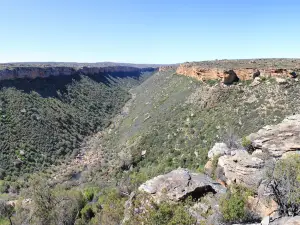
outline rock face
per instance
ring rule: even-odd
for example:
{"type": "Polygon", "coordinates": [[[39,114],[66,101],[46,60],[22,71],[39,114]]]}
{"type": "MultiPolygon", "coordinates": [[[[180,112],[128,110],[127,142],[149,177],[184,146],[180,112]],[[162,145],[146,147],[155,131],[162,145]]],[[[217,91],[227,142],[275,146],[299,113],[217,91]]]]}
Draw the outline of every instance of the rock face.
{"type": "Polygon", "coordinates": [[[94,75],[104,73],[118,73],[123,72],[125,73],[130,72],[134,72],[155,71],[157,68],[150,67],[146,68],[142,68],[123,66],[96,67],[79,67],[57,66],[45,66],[41,67],[33,66],[19,66],[21,67],[4,68],[0,69],[0,80],[14,79],[21,78],[30,78],[45,77],[63,75],[67,76],[80,74],[87,75],[94,75]]]}
{"type": "Polygon", "coordinates": [[[262,180],[263,173],[264,161],[258,158],[251,155],[245,150],[236,150],[232,153],[235,155],[226,155],[219,158],[218,163],[219,167],[223,168],[224,174],[226,178],[226,183],[229,184],[235,183],[243,185],[253,189],[257,189],[260,184],[262,180]]]}
{"type": "Polygon", "coordinates": [[[288,154],[295,153],[300,153],[300,114],[290,116],[285,119],[279,124],[272,126],[267,126],[263,128],[256,133],[249,135],[249,138],[252,142],[253,147],[258,150],[260,150],[265,153],[270,154],[270,156],[277,158],[284,157],[288,154]]]}
{"type": "Polygon", "coordinates": [[[248,137],[251,141],[254,152],[251,154],[243,149],[235,150],[226,150],[226,148],[220,148],[226,144],[217,143],[208,153],[208,157],[211,158],[213,154],[219,153],[221,156],[218,161],[218,167],[222,168],[226,183],[229,184],[235,183],[244,185],[248,187],[256,190],[259,186],[263,178],[266,162],[269,160],[274,160],[283,157],[285,157],[290,154],[300,154],[300,114],[297,115],[289,116],[279,124],[271,126],[267,126],[255,133],[249,135],[248,137]],[[231,154],[224,154],[225,151],[229,151],[231,154]]]}
{"type": "MultiPolygon", "coordinates": [[[[239,184],[253,190],[258,195],[248,199],[248,208],[250,209],[262,217],[267,216],[274,216],[277,210],[278,206],[273,200],[265,195],[265,185],[263,181],[266,169],[268,167],[268,163],[273,162],[281,158],[284,158],[292,154],[300,154],[300,113],[286,118],[279,124],[270,126],[266,126],[255,133],[251,134],[247,137],[251,142],[251,151],[247,151],[244,149],[230,149],[226,148],[225,144],[217,143],[209,152],[207,157],[211,158],[218,153],[220,155],[215,173],[217,177],[228,185],[233,184],[239,184]]],[[[206,169],[210,170],[209,162],[206,169]]],[[[277,223],[280,224],[288,224],[287,222],[277,223]]]]}
{"type": "Polygon", "coordinates": [[[158,202],[165,200],[178,201],[183,200],[190,196],[193,198],[199,199],[208,193],[223,193],[227,190],[216,182],[207,176],[203,174],[192,173],[186,169],[178,169],[174,170],[167,174],[158,176],[146,182],[139,187],[140,191],[148,193],[158,202]]]}
{"type": "Polygon", "coordinates": [[[177,68],[176,73],[192,77],[202,81],[211,80],[221,80],[227,85],[232,83],[238,80],[252,80],[256,77],[261,75],[267,77],[282,77],[286,78],[290,77],[293,78],[297,77],[297,73],[299,72],[299,61],[288,60],[284,62],[280,62],[281,67],[276,66],[280,60],[265,60],[261,59],[263,60],[258,60],[253,63],[248,60],[234,60],[206,61],[195,63],[186,63],[182,64],[177,68]]]}

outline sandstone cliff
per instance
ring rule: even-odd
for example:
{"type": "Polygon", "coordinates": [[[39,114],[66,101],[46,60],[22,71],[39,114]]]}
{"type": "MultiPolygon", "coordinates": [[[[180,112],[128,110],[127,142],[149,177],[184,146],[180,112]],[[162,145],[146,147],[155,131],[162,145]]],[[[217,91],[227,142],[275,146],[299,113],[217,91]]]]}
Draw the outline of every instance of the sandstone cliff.
{"type": "Polygon", "coordinates": [[[130,73],[150,71],[154,71],[158,68],[152,67],[148,67],[142,68],[126,66],[112,66],[96,67],[92,67],[84,66],[86,67],[60,66],[16,66],[12,67],[4,67],[0,68],[0,80],[14,79],[19,78],[30,78],[45,77],[63,75],[69,76],[70,75],[75,75],[79,74],[86,75],[93,75],[105,73],[130,73]]]}
{"type": "Polygon", "coordinates": [[[224,83],[229,84],[235,81],[240,80],[251,80],[258,76],[271,77],[290,77],[295,78],[300,70],[300,60],[292,59],[258,59],[256,60],[226,60],[206,61],[195,63],[196,62],[190,63],[189,62],[182,64],[177,68],[176,73],[183,75],[190,76],[202,81],[211,80],[223,80],[224,83]]]}

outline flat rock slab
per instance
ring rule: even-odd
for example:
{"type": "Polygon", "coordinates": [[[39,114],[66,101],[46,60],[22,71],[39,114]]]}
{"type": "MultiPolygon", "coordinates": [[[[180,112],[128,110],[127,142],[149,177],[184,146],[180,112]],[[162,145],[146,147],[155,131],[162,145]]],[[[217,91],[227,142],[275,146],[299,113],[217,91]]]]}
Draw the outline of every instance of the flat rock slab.
{"type": "Polygon", "coordinates": [[[272,157],[280,158],[285,154],[289,152],[296,152],[300,153],[300,114],[290,116],[285,119],[280,123],[276,125],[270,126],[266,126],[255,133],[249,135],[249,139],[252,141],[254,149],[260,149],[264,152],[268,152],[272,157]]]}

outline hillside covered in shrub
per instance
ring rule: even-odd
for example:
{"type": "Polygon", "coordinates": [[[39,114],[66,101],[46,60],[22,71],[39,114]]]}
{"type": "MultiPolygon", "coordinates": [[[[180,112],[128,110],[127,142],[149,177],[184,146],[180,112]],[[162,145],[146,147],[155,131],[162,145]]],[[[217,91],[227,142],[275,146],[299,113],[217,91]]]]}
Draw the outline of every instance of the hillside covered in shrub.
{"type": "Polygon", "coordinates": [[[83,140],[86,136],[103,129],[109,125],[112,118],[118,113],[125,103],[130,97],[128,90],[132,87],[138,84],[149,76],[151,72],[120,73],[109,74],[65,76],[51,76],[46,78],[26,79],[5,80],[0,83],[0,168],[0,179],[13,180],[18,176],[22,174],[34,172],[58,163],[66,159],[74,158],[79,152],[80,146],[83,140]]]}

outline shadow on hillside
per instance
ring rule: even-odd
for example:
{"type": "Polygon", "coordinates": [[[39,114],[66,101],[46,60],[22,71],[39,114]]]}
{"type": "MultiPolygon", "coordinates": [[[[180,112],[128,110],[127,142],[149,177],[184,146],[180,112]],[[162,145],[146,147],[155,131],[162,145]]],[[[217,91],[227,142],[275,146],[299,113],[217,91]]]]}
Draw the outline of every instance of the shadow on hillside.
{"type": "MultiPolygon", "coordinates": [[[[27,93],[34,91],[40,94],[43,98],[52,97],[58,97],[58,92],[63,93],[67,92],[67,86],[71,84],[74,81],[79,81],[82,79],[82,75],[77,75],[67,76],[63,75],[59,76],[52,76],[44,78],[34,78],[36,79],[23,78],[12,80],[6,80],[0,81],[0,89],[7,88],[15,88],[24,92],[27,93]]],[[[98,83],[102,83],[108,86],[114,85],[118,83],[117,80],[122,79],[130,78],[132,79],[139,80],[143,73],[138,71],[134,72],[124,72],[106,73],[102,73],[95,75],[83,75],[87,77],[98,83]]],[[[148,72],[153,72],[152,70],[148,72]]]]}

